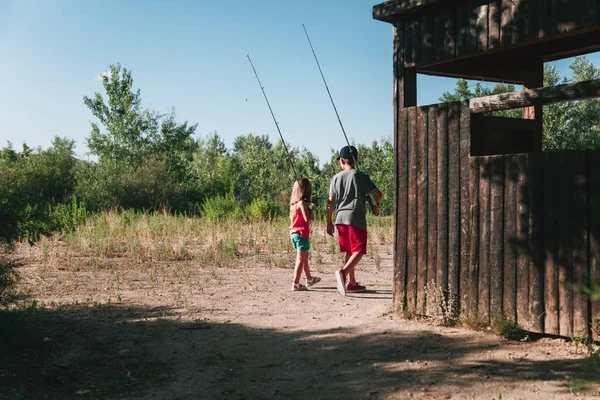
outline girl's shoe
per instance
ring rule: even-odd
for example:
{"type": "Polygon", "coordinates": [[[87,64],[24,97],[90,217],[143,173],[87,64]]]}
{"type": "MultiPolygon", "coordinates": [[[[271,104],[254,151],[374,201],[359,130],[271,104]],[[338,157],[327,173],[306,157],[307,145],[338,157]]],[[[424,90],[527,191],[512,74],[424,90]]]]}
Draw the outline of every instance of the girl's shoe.
{"type": "Polygon", "coordinates": [[[308,290],[306,286],[300,283],[294,283],[292,287],[292,291],[306,291],[308,290]]]}
{"type": "Polygon", "coordinates": [[[307,278],[306,285],[306,286],[310,287],[320,282],[321,280],[321,278],[316,276],[313,276],[309,281],[307,278]]]}

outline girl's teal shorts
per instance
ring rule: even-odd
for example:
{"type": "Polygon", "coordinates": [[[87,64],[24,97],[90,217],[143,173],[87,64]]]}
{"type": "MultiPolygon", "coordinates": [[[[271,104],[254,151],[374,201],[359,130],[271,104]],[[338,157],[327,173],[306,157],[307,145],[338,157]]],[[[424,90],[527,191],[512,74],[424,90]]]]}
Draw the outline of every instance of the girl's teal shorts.
{"type": "Polygon", "coordinates": [[[308,238],[304,238],[302,237],[296,233],[292,233],[291,235],[290,233],[290,239],[293,245],[296,250],[303,250],[307,251],[310,250],[310,241],[308,238]]]}

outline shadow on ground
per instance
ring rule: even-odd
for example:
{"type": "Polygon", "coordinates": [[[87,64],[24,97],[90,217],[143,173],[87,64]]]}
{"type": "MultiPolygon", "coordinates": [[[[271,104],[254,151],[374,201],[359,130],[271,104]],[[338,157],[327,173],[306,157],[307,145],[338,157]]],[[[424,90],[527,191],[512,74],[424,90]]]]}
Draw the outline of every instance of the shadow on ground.
{"type": "Polygon", "coordinates": [[[0,399],[109,398],[163,398],[182,399],[211,398],[259,399],[312,397],[354,399],[379,398],[403,390],[433,387],[441,384],[458,386],[467,393],[487,377],[537,382],[541,385],[559,375],[571,375],[578,366],[572,359],[536,362],[526,360],[494,361],[471,364],[452,361],[471,353],[489,350],[489,344],[471,342],[424,331],[408,334],[388,331],[366,334],[347,329],[284,332],[267,329],[255,329],[235,324],[200,321],[183,322],[175,310],[164,308],[141,308],[112,305],[97,306],[77,305],[50,310],[36,308],[35,304],[27,309],[0,313],[0,399]]]}

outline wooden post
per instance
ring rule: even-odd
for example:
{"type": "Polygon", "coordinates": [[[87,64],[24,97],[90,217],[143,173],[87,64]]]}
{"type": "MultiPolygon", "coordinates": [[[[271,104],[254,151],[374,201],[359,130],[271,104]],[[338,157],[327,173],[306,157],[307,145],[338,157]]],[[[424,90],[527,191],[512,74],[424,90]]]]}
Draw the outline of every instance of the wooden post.
{"type": "MultiPolygon", "coordinates": [[[[536,104],[536,105],[524,108],[524,118],[535,120],[534,149],[534,151],[538,152],[542,151],[543,122],[542,124],[543,109],[542,104],[536,104]]],[[[523,86],[523,90],[526,90],[530,88],[539,88],[543,87],[543,62],[539,61],[531,71],[530,79],[523,86]]]]}
{"type": "Polygon", "coordinates": [[[417,100],[417,73],[415,68],[406,68],[405,35],[405,31],[407,28],[404,23],[394,23],[393,33],[394,37],[394,58],[393,69],[396,86],[397,106],[400,109],[416,106],[417,100]]]}

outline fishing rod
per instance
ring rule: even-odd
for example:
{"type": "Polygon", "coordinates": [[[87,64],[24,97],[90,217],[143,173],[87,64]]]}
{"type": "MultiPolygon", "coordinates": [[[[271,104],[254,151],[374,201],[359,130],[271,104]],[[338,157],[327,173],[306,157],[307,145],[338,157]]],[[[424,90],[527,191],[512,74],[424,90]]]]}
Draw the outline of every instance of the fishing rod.
{"type": "Polygon", "coordinates": [[[256,70],[254,66],[248,52],[247,57],[253,70],[258,82],[262,92],[271,114],[274,122],[283,144],[285,150],[289,160],[291,166],[296,180],[300,179],[295,168],[291,157],[280,129],[279,124],[276,119],[265,92],[256,70]]]}
{"type": "MultiPolygon", "coordinates": [[[[340,117],[333,99],[320,65],[311,41],[304,24],[302,24],[304,30],[312,52],[317,65],[324,84],[336,115],[340,126],[351,154],[356,169],[359,169],[358,165],[358,161],[352,149],[340,117]]],[[[373,203],[369,194],[366,198],[373,211],[373,203]]]]}
{"type": "MultiPolygon", "coordinates": [[[[328,86],[323,73],[312,44],[304,24],[302,24],[304,30],[312,52],[318,67],[321,76],[328,94],[340,126],[344,136],[347,144],[350,150],[351,150],[351,146],[347,136],[343,125],[335,104],[328,86]]],[[[354,154],[350,151],[356,167],[358,170],[358,162],[354,154]]]]}

